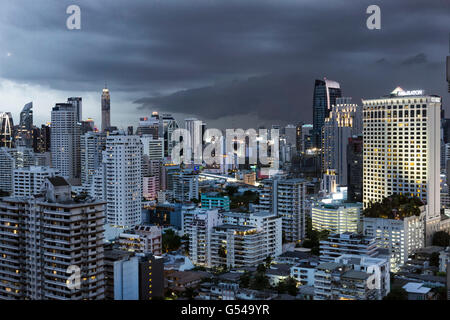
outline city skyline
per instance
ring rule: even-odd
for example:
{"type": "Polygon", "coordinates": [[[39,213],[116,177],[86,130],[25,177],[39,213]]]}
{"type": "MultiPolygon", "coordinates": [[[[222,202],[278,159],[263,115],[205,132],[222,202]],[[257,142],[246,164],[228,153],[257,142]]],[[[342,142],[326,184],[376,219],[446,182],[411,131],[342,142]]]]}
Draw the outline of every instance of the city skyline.
{"type": "MultiPolygon", "coordinates": [[[[326,77],[340,82],[344,96],[353,96],[356,104],[363,98],[375,98],[397,86],[415,89],[425,89],[427,93],[445,96],[445,57],[448,53],[448,30],[444,29],[449,17],[450,4],[435,0],[425,3],[417,1],[380,2],[382,21],[381,30],[369,30],[365,27],[367,0],[352,6],[339,6],[338,2],[319,4],[308,1],[277,1],[276,6],[270,1],[227,2],[201,1],[194,4],[174,0],[165,2],[155,1],[136,1],[131,7],[119,2],[97,3],[78,2],[82,15],[81,30],[70,31],[65,28],[65,1],[36,5],[25,0],[28,10],[19,10],[16,4],[7,3],[0,18],[5,24],[0,33],[4,40],[0,46],[0,93],[3,98],[0,108],[13,112],[14,120],[25,103],[33,100],[36,124],[49,121],[48,112],[56,103],[66,101],[67,97],[78,96],[83,98],[83,118],[93,118],[100,127],[100,93],[106,80],[111,91],[111,124],[125,129],[128,124],[137,124],[140,116],[150,115],[152,111],[172,113],[178,121],[194,116],[204,120],[211,127],[254,127],[276,123],[285,124],[299,122],[312,123],[312,81],[326,77]],[[411,22],[403,23],[402,15],[408,16],[411,22]],[[127,18],[126,26],[120,22],[127,18]],[[338,22],[339,30],[333,27],[338,22]]],[[[444,110],[447,104],[444,97],[444,110]]]]}

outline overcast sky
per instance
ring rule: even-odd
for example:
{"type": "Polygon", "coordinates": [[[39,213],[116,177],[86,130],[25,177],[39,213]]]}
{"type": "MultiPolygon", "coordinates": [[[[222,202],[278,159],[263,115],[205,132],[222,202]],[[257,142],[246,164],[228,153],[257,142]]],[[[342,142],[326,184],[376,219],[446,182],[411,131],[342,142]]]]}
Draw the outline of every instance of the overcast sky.
{"type": "Polygon", "coordinates": [[[444,105],[448,106],[449,95],[446,91],[445,72],[445,56],[449,54],[450,0],[353,0],[68,0],[0,0],[0,111],[11,111],[17,124],[19,111],[26,102],[34,101],[35,125],[49,121],[51,108],[57,102],[63,102],[70,96],[83,96],[83,118],[92,117],[100,127],[100,94],[106,80],[111,92],[112,124],[121,127],[136,125],[138,118],[154,111],[174,113],[178,120],[193,116],[206,121],[209,127],[253,127],[275,123],[282,124],[312,121],[312,99],[314,79],[326,77],[340,82],[344,96],[351,96],[359,104],[361,99],[381,96],[400,86],[406,89],[424,89],[429,93],[443,96],[444,105]],[[366,26],[366,7],[375,3],[381,7],[381,30],[369,30],[366,26]],[[66,25],[66,9],[71,3],[81,7],[81,30],[67,30],[66,25]]]}

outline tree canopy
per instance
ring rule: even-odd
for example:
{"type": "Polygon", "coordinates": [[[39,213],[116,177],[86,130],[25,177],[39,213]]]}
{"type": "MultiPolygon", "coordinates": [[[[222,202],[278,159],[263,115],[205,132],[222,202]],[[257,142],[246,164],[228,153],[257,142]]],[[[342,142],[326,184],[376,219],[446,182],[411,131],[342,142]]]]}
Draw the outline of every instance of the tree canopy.
{"type": "Polygon", "coordinates": [[[377,203],[370,202],[368,207],[364,211],[364,217],[375,218],[395,219],[399,220],[406,217],[415,216],[419,216],[421,212],[419,207],[425,204],[417,197],[410,197],[403,195],[395,194],[385,198],[380,202],[375,202],[377,203]]]}

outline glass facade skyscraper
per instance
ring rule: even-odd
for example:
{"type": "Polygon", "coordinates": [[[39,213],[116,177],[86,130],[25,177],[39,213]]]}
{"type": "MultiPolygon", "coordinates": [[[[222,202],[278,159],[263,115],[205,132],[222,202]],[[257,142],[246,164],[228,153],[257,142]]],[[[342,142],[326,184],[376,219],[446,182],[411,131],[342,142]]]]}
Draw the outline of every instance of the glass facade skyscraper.
{"type": "Polygon", "coordinates": [[[323,125],[331,110],[332,106],[336,104],[336,98],[340,98],[342,95],[339,82],[334,81],[324,78],[324,80],[316,80],[315,83],[313,101],[313,124],[312,145],[317,148],[321,148],[322,144],[321,139],[322,134],[321,134],[323,125]]]}

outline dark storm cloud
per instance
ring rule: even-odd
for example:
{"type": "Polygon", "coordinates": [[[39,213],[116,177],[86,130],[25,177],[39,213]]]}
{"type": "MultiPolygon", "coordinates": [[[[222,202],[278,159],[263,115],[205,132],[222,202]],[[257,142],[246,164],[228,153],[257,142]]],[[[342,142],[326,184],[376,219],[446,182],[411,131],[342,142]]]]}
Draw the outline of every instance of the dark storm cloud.
{"type": "Polygon", "coordinates": [[[294,122],[311,119],[312,84],[315,78],[327,77],[341,82],[344,94],[356,98],[378,96],[390,91],[398,84],[404,87],[423,88],[436,94],[444,94],[444,56],[447,52],[450,15],[450,2],[446,0],[421,1],[417,0],[376,1],[381,8],[381,30],[367,30],[365,9],[375,1],[257,0],[144,0],[122,1],[103,0],[89,1],[16,1],[2,1],[0,37],[2,51],[13,53],[9,58],[3,53],[0,58],[0,76],[14,81],[46,85],[63,90],[95,90],[107,80],[110,87],[117,91],[135,92],[137,109],[129,112],[142,113],[145,109],[197,115],[202,118],[216,120],[226,116],[235,115],[248,118],[251,125],[256,125],[251,121],[294,122]],[[71,4],[78,4],[82,11],[82,31],[65,30],[65,8],[71,4]]]}

